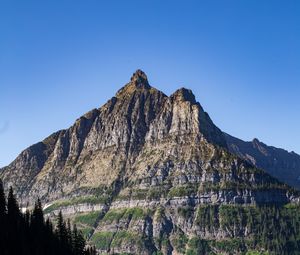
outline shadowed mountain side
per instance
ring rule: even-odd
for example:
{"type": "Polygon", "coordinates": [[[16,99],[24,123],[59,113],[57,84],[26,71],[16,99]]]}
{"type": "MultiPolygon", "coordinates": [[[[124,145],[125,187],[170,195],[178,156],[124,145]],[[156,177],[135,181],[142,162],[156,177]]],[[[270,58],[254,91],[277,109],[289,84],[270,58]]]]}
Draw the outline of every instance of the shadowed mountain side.
{"type": "Polygon", "coordinates": [[[289,152],[283,149],[276,148],[265,144],[256,139],[250,142],[246,142],[232,136],[225,134],[227,144],[229,151],[246,160],[254,166],[263,169],[271,175],[275,177],[293,187],[300,189],[300,155],[293,152],[289,152]]]}

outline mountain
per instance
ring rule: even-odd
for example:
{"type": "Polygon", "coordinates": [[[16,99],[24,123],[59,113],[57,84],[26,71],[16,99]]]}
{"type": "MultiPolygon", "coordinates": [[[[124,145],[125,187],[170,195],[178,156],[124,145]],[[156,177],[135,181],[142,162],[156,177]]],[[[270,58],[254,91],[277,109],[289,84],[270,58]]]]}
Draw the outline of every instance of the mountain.
{"type": "Polygon", "coordinates": [[[130,82],[118,91],[114,97],[101,107],[93,110],[78,119],[69,129],[58,131],[47,138],[23,151],[11,164],[0,171],[0,175],[7,187],[12,185],[24,206],[29,205],[38,197],[46,204],[45,213],[52,217],[61,211],[81,228],[90,242],[95,244],[100,254],[206,254],[209,249],[212,255],[216,253],[228,254],[227,249],[239,254],[256,247],[273,251],[290,251],[297,249],[299,234],[296,225],[298,214],[294,217],[299,195],[298,192],[281,182],[240,155],[230,152],[232,145],[229,141],[229,137],[216,127],[208,115],[197,101],[191,90],[182,88],[168,96],[149,85],[147,77],[143,71],[139,70],[132,75],[130,82]],[[265,229],[275,227],[279,235],[270,237],[265,229]],[[290,236],[294,238],[293,248],[288,248],[290,236]],[[284,231],[293,231],[290,235],[284,236],[284,231]],[[286,224],[290,224],[291,228],[286,229],[286,224]],[[258,235],[265,237],[259,240],[258,235]],[[279,220],[281,214],[286,215],[279,220]]]}
{"type": "Polygon", "coordinates": [[[300,156],[294,152],[288,152],[288,151],[270,146],[268,146],[257,139],[255,139],[251,142],[245,142],[239,139],[224,133],[227,144],[229,151],[244,159],[250,163],[254,166],[258,168],[263,169],[271,175],[277,178],[283,182],[295,188],[300,189],[300,156]]]}

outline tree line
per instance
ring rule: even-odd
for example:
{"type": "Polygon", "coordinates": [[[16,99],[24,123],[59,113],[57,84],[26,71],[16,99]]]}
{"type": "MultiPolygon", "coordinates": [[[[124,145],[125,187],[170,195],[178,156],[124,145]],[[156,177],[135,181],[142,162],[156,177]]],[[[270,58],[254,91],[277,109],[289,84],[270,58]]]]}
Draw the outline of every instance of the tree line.
{"type": "Polygon", "coordinates": [[[76,225],[71,226],[70,221],[64,221],[61,211],[57,217],[55,226],[49,218],[45,219],[42,206],[41,201],[37,200],[32,211],[27,211],[23,214],[20,209],[12,188],[10,187],[7,197],[5,194],[2,181],[0,179],[0,254],[3,255],[96,255],[96,251],[94,247],[87,247],[86,242],[81,232],[77,229],[76,225]]]}

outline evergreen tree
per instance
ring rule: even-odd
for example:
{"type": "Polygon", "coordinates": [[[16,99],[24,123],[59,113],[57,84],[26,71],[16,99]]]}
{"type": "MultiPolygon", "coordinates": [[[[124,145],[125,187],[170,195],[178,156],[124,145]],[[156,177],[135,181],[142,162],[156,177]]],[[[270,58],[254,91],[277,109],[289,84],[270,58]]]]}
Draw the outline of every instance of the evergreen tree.
{"type": "Polygon", "coordinates": [[[6,212],[6,201],[3,185],[1,178],[0,181],[0,221],[5,218],[6,212]]]}
{"type": "Polygon", "coordinates": [[[85,248],[86,244],[85,240],[81,231],[78,231],[77,238],[77,240],[75,242],[77,243],[78,253],[79,251],[78,255],[85,255],[85,248]]]}
{"type": "Polygon", "coordinates": [[[73,245],[72,238],[72,230],[71,226],[70,219],[67,220],[67,226],[66,224],[67,228],[67,240],[68,246],[72,247],[73,250],[72,243],[73,245]]]}
{"type": "Polygon", "coordinates": [[[7,242],[7,238],[6,233],[2,230],[7,228],[6,225],[6,215],[7,211],[6,206],[6,200],[3,185],[1,178],[0,181],[0,251],[4,251],[5,247],[5,243],[7,242]]]}
{"type": "Polygon", "coordinates": [[[12,221],[19,219],[20,214],[20,210],[14,194],[12,187],[10,187],[8,197],[7,203],[8,219],[12,221]]]}
{"type": "Polygon", "coordinates": [[[33,249],[33,253],[37,254],[41,254],[45,253],[45,241],[46,232],[44,219],[42,205],[41,206],[41,201],[38,199],[35,204],[34,208],[31,215],[30,230],[30,232],[35,234],[35,236],[31,236],[32,242],[34,246],[33,249]]]}
{"type": "Polygon", "coordinates": [[[9,247],[10,247],[10,253],[11,255],[15,255],[19,254],[22,247],[15,245],[22,243],[21,236],[20,221],[21,223],[21,215],[20,210],[13,191],[12,187],[10,187],[7,202],[7,232],[8,238],[7,242],[9,247]]]}
{"type": "Polygon", "coordinates": [[[73,228],[73,246],[74,255],[84,255],[85,253],[85,241],[81,232],[80,230],[79,232],[75,224],[73,228]]]}
{"type": "Polygon", "coordinates": [[[39,227],[44,225],[44,218],[42,205],[40,200],[39,198],[35,204],[32,214],[31,219],[31,224],[36,226],[39,227]]]}
{"type": "Polygon", "coordinates": [[[58,215],[57,220],[56,230],[57,236],[61,242],[65,242],[66,244],[67,236],[67,232],[66,225],[63,218],[62,212],[60,211],[58,215]]]}
{"type": "Polygon", "coordinates": [[[27,209],[25,212],[24,216],[23,216],[26,228],[28,228],[29,229],[31,221],[31,215],[29,210],[27,209]]]}

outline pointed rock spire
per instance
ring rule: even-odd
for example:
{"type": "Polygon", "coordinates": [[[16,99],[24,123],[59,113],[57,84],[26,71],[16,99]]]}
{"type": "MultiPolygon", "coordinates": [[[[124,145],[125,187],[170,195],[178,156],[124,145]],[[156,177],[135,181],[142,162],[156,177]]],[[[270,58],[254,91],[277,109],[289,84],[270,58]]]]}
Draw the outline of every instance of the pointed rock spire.
{"type": "Polygon", "coordinates": [[[170,97],[174,100],[184,101],[188,101],[195,105],[196,101],[196,100],[194,95],[191,89],[181,88],[179,89],[173,93],[170,97]]]}
{"type": "Polygon", "coordinates": [[[138,69],[132,76],[129,83],[128,83],[122,88],[118,91],[116,95],[117,97],[121,97],[125,95],[132,94],[134,91],[139,90],[147,90],[151,89],[151,87],[148,82],[147,76],[142,70],[138,69]]]}
{"type": "Polygon", "coordinates": [[[132,75],[131,79],[131,83],[133,83],[137,86],[142,86],[150,88],[150,86],[148,82],[147,75],[141,70],[139,69],[132,75]]]}

